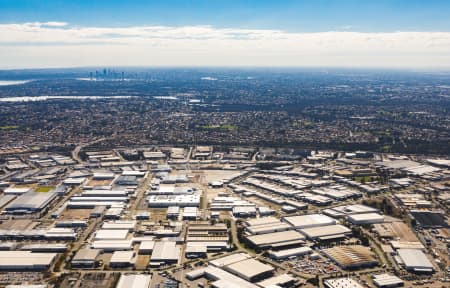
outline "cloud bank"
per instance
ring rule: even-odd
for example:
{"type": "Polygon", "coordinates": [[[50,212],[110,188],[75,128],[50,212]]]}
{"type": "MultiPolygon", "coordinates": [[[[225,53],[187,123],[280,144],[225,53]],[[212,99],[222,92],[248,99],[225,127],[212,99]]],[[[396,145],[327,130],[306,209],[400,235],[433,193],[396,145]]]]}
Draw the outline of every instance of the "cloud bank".
{"type": "Polygon", "coordinates": [[[228,29],[203,26],[170,27],[162,26],[114,27],[83,27],[71,26],[64,22],[34,22],[32,23],[0,24],[0,68],[102,66],[279,66],[380,67],[403,68],[450,68],[450,32],[404,32],[370,33],[343,31],[336,31],[309,33],[296,33],[277,30],[239,29],[228,29]]]}

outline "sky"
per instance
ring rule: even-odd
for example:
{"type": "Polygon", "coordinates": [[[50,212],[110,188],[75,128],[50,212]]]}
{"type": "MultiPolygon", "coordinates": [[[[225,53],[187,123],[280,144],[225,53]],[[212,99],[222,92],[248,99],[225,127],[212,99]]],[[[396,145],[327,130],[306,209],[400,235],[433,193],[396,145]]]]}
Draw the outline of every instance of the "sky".
{"type": "Polygon", "coordinates": [[[110,0],[106,1],[14,0],[0,0],[0,69],[99,66],[240,66],[394,68],[421,69],[450,69],[450,0],[282,0],[243,0],[175,1],[171,0],[123,1],[110,0]]]}

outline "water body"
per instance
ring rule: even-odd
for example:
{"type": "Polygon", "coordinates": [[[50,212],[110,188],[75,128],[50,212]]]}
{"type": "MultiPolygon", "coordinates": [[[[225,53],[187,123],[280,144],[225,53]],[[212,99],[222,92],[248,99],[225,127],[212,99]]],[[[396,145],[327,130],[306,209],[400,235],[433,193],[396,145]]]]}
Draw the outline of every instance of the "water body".
{"type": "Polygon", "coordinates": [[[18,80],[14,81],[4,80],[0,80],[0,86],[6,86],[15,85],[19,85],[27,83],[33,81],[31,80],[18,80]]]}
{"type": "Polygon", "coordinates": [[[57,99],[60,100],[82,100],[87,99],[91,100],[106,99],[123,99],[132,98],[135,96],[38,96],[32,97],[28,96],[25,96],[21,97],[8,97],[0,98],[0,102],[25,102],[44,101],[57,99]]]}

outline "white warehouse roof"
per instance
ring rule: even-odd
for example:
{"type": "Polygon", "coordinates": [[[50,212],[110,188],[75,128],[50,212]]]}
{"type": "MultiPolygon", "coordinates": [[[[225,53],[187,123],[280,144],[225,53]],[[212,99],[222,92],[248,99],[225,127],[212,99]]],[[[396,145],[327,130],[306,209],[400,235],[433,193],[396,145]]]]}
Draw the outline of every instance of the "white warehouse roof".
{"type": "Polygon", "coordinates": [[[148,288],[150,287],[151,279],[151,275],[135,274],[130,275],[122,274],[116,288],[148,288]]]}
{"type": "Polygon", "coordinates": [[[336,224],[336,220],[332,218],[322,214],[312,214],[308,215],[305,215],[286,217],[283,218],[284,220],[285,221],[297,229],[309,228],[314,227],[331,225],[336,224]]]}

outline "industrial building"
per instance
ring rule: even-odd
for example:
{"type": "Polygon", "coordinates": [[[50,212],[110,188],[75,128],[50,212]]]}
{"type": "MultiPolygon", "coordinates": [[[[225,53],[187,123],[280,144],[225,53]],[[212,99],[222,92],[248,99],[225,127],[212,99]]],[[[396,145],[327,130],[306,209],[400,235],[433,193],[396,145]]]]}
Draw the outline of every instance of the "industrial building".
{"type": "Polygon", "coordinates": [[[186,207],[188,206],[199,207],[200,203],[200,194],[190,194],[188,195],[152,195],[147,198],[149,207],[166,207],[173,206],[186,207]]]}
{"type": "Polygon", "coordinates": [[[33,191],[22,194],[18,197],[7,205],[4,209],[5,212],[13,214],[27,214],[39,212],[46,208],[57,196],[57,194],[51,191],[47,192],[31,192],[33,191]]]}
{"type": "Polygon", "coordinates": [[[112,255],[110,260],[109,265],[112,268],[126,267],[133,266],[135,262],[135,257],[134,259],[135,253],[132,251],[114,251],[112,255]]]}
{"type": "Polygon", "coordinates": [[[122,274],[116,287],[114,288],[149,288],[151,283],[151,275],[141,274],[122,274]]]}
{"type": "Polygon", "coordinates": [[[203,268],[196,270],[190,272],[186,274],[186,278],[192,280],[199,279],[197,278],[205,277],[214,282],[211,283],[211,287],[220,288],[232,287],[247,288],[260,288],[256,285],[243,279],[217,267],[209,266],[210,267],[203,268]]]}
{"type": "Polygon", "coordinates": [[[288,287],[295,287],[296,281],[297,283],[297,279],[287,274],[279,274],[281,275],[274,276],[262,281],[257,283],[259,286],[267,288],[288,287]]]}
{"type": "Polygon", "coordinates": [[[234,254],[233,254],[216,259],[213,260],[209,262],[212,265],[220,268],[231,264],[251,258],[251,256],[245,253],[236,253],[234,254]]]}
{"type": "Polygon", "coordinates": [[[347,220],[351,223],[355,225],[366,225],[382,223],[384,222],[384,216],[377,213],[365,213],[363,214],[356,214],[347,216],[347,220]]]}
{"type": "Polygon", "coordinates": [[[135,230],[137,223],[136,221],[118,220],[114,221],[108,221],[103,223],[102,228],[102,229],[111,230],[127,230],[131,232],[135,230]]]}
{"type": "Polygon", "coordinates": [[[259,249],[279,249],[283,247],[296,246],[304,243],[305,237],[300,233],[296,231],[292,230],[278,232],[247,236],[246,239],[249,243],[252,246],[259,249]]]}
{"type": "Polygon", "coordinates": [[[372,280],[376,287],[383,288],[387,288],[400,287],[404,285],[404,282],[399,277],[385,273],[383,274],[374,275],[372,280]]]}
{"type": "Polygon", "coordinates": [[[132,240],[96,240],[92,242],[91,247],[94,249],[99,249],[106,252],[116,251],[131,250],[132,248],[132,240]]]}
{"type": "Polygon", "coordinates": [[[350,215],[369,213],[379,213],[379,210],[365,205],[359,204],[350,204],[352,205],[347,205],[339,206],[323,210],[323,213],[331,217],[336,218],[343,218],[350,215]]]}
{"type": "Polygon", "coordinates": [[[324,226],[332,225],[336,224],[336,220],[332,218],[322,214],[310,214],[308,215],[292,216],[288,217],[284,217],[283,220],[284,221],[288,223],[293,227],[296,229],[301,229],[317,227],[324,226]]]}
{"type": "Polygon", "coordinates": [[[5,271],[20,271],[24,270],[41,271],[47,270],[54,262],[56,258],[57,254],[55,253],[36,253],[29,251],[0,251],[0,270],[5,271]]]}
{"type": "Polygon", "coordinates": [[[349,246],[338,246],[330,248],[324,249],[322,251],[326,256],[332,260],[343,269],[354,269],[377,266],[378,262],[370,250],[370,248],[359,245],[351,245],[349,246]]]}
{"type": "Polygon", "coordinates": [[[225,270],[246,280],[250,282],[254,282],[268,277],[272,275],[275,270],[275,268],[252,258],[234,263],[224,267],[225,270]]]}
{"type": "Polygon", "coordinates": [[[95,268],[99,256],[101,251],[97,249],[80,249],[73,258],[71,262],[71,266],[75,268],[85,268],[90,269],[95,268]]]}
{"type": "Polygon", "coordinates": [[[158,262],[162,264],[169,264],[176,263],[179,261],[181,252],[181,247],[176,245],[176,242],[172,241],[157,241],[159,242],[155,242],[155,243],[152,254],[151,261],[154,262],[158,262]]]}
{"type": "Polygon", "coordinates": [[[306,236],[309,240],[327,241],[345,238],[352,233],[350,229],[342,225],[336,224],[338,225],[331,225],[315,227],[311,228],[301,229],[299,231],[306,236]]]}
{"type": "Polygon", "coordinates": [[[324,286],[328,288],[364,288],[364,286],[363,286],[353,279],[351,278],[336,278],[332,279],[326,279],[324,282],[324,286]]]}
{"type": "Polygon", "coordinates": [[[399,264],[403,265],[407,271],[418,273],[430,273],[434,272],[434,267],[430,261],[427,257],[421,250],[415,249],[397,249],[398,256],[396,259],[400,260],[399,264]]]}
{"type": "Polygon", "coordinates": [[[116,230],[104,229],[99,229],[95,234],[94,240],[126,240],[129,232],[129,230],[122,230],[114,229],[116,230]]]}
{"type": "Polygon", "coordinates": [[[151,240],[141,241],[138,252],[140,254],[152,254],[153,249],[155,244],[155,242],[151,240]]]}
{"type": "Polygon", "coordinates": [[[259,234],[261,234],[277,232],[289,230],[292,228],[289,224],[281,222],[278,218],[274,217],[262,217],[255,219],[249,220],[245,222],[247,226],[246,229],[248,232],[254,235],[259,234]]]}
{"type": "Polygon", "coordinates": [[[269,251],[268,253],[270,257],[276,260],[286,259],[287,258],[300,256],[307,255],[313,253],[312,249],[308,247],[299,247],[295,248],[287,249],[276,251],[269,251]]]}
{"type": "Polygon", "coordinates": [[[207,256],[208,247],[203,243],[201,242],[188,242],[186,243],[185,252],[185,257],[188,258],[206,258],[207,256]]]}

